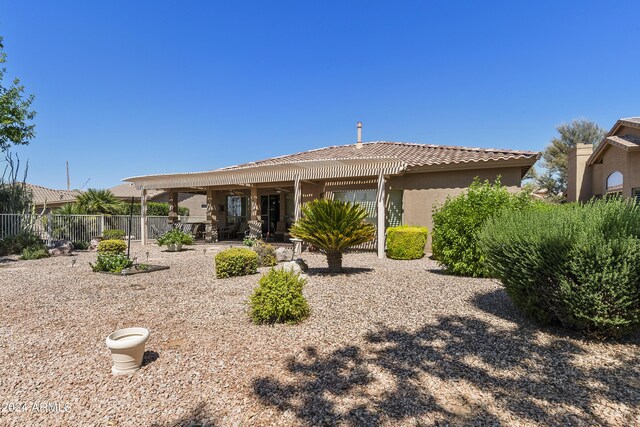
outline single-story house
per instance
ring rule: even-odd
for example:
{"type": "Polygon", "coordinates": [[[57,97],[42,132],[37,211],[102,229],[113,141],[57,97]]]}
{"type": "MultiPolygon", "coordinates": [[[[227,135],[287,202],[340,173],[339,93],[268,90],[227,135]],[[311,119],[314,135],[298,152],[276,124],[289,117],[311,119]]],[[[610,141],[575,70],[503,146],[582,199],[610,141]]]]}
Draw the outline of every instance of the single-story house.
{"type": "MultiPolygon", "coordinates": [[[[432,145],[397,142],[362,142],[359,123],[357,143],[322,148],[204,172],[175,173],[130,177],[123,180],[134,184],[140,192],[143,216],[141,241],[146,244],[145,205],[150,191],[164,190],[169,193],[170,221],[177,221],[178,192],[206,195],[206,239],[214,240],[237,236],[247,229],[252,233],[286,239],[288,227],[300,216],[300,204],[316,198],[329,198],[355,202],[365,206],[369,214],[368,220],[377,225],[377,242],[384,242],[385,227],[403,224],[425,226],[431,229],[433,206],[444,202],[448,196],[454,196],[465,190],[475,178],[494,180],[500,175],[503,184],[514,190],[520,187],[522,178],[538,159],[540,154],[536,152],[432,145]]],[[[384,256],[384,245],[377,244],[379,256],[384,256]]]]}
{"type": "Polygon", "coordinates": [[[594,197],[598,198],[608,195],[621,195],[628,198],[633,197],[640,201],[640,117],[619,119],[607,134],[602,142],[596,146],[584,144],[579,144],[568,153],[568,177],[567,198],[568,202],[579,201],[586,201],[594,197]]]}
{"type": "Polygon", "coordinates": [[[68,203],[73,203],[78,196],[83,193],[79,190],[63,190],[53,189],[28,183],[25,183],[25,187],[31,192],[34,207],[37,214],[48,213],[53,210],[61,207],[68,203]]]}
{"type": "MultiPolygon", "coordinates": [[[[206,197],[204,194],[182,193],[178,193],[178,206],[188,208],[190,217],[206,217],[206,197]]],[[[115,197],[126,202],[130,201],[132,197],[136,203],[140,203],[141,192],[135,188],[133,183],[127,182],[113,187],[109,189],[115,197]]],[[[149,190],[147,193],[147,201],[161,203],[169,203],[169,192],[162,190],[149,190]]]]}

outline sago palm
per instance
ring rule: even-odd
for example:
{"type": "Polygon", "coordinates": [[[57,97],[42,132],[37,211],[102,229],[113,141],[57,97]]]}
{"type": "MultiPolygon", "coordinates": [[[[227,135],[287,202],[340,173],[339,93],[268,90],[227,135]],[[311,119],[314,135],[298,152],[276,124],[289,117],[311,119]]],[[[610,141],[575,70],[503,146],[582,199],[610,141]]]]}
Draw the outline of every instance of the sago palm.
{"type": "Polygon", "coordinates": [[[347,248],[367,242],[373,239],[375,235],[375,227],[365,222],[368,212],[362,207],[353,203],[322,199],[317,199],[302,205],[302,216],[290,229],[291,235],[315,246],[324,252],[326,256],[330,272],[342,272],[342,254],[347,248]]]}
{"type": "Polygon", "coordinates": [[[110,190],[106,189],[89,189],[85,192],[77,197],[77,204],[79,209],[91,215],[107,214],[116,215],[122,213],[124,205],[122,201],[116,198],[110,190]]]}

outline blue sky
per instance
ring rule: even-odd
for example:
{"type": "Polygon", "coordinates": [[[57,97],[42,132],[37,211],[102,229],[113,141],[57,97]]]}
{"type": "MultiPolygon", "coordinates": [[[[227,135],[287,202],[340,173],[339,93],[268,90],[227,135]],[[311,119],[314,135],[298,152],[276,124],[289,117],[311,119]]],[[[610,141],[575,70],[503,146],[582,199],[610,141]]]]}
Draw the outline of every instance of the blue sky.
{"type": "Polygon", "coordinates": [[[70,161],[72,187],[80,187],[90,178],[89,187],[110,187],[131,175],[204,170],[315,148],[355,142],[357,121],[364,121],[363,139],[534,150],[541,150],[555,134],[555,125],[577,118],[588,118],[609,129],[617,118],[640,115],[640,55],[636,54],[640,33],[640,1],[553,1],[503,1],[385,1],[272,1],[268,2],[152,1],[30,1],[0,2],[0,29],[8,56],[8,77],[19,76],[29,92],[36,94],[37,139],[17,152],[30,161],[29,182],[57,188],[66,186],[65,161],[70,161]]]}

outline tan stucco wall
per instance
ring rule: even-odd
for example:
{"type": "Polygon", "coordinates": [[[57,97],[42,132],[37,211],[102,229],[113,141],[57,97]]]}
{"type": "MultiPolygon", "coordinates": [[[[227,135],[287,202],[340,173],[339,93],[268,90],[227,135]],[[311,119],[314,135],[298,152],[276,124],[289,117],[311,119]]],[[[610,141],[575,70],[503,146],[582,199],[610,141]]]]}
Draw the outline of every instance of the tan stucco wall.
{"type": "MultiPolygon", "coordinates": [[[[432,216],[434,205],[442,205],[449,196],[455,196],[465,191],[475,178],[494,180],[500,174],[502,184],[506,186],[512,191],[517,191],[521,184],[521,167],[516,167],[505,168],[462,170],[408,174],[398,177],[392,177],[389,181],[389,190],[403,190],[403,224],[428,227],[430,233],[433,227],[432,216]]],[[[428,248],[432,242],[429,237],[428,248]]]]}
{"type": "Polygon", "coordinates": [[[625,177],[625,192],[626,190],[631,197],[633,189],[637,189],[640,188],[640,152],[630,152],[628,157],[627,168],[627,174],[625,177]]]}
{"type": "Polygon", "coordinates": [[[607,179],[611,173],[618,171],[623,174],[623,197],[630,197],[632,188],[640,187],[640,173],[639,164],[636,156],[636,167],[633,169],[633,162],[634,156],[639,153],[630,153],[622,149],[615,146],[608,146],[602,157],[602,163],[594,166],[598,166],[598,172],[593,174],[592,181],[592,195],[602,195],[606,194],[606,183],[607,179]]]}
{"type": "Polygon", "coordinates": [[[592,168],[588,168],[586,165],[588,159],[593,152],[593,145],[589,144],[579,144],[569,151],[568,155],[567,196],[567,200],[571,202],[579,200],[588,200],[592,194],[592,168]]]}
{"type": "MultiPolygon", "coordinates": [[[[178,199],[178,203],[179,207],[185,207],[189,209],[190,216],[206,216],[206,208],[202,208],[202,204],[206,204],[206,196],[204,195],[187,193],[179,193],[178,199]]],[[[149,198],[149,202],[168,203],[169,201],[169,193],[163,193],[158,196],[153,198],[149,198]]]]}

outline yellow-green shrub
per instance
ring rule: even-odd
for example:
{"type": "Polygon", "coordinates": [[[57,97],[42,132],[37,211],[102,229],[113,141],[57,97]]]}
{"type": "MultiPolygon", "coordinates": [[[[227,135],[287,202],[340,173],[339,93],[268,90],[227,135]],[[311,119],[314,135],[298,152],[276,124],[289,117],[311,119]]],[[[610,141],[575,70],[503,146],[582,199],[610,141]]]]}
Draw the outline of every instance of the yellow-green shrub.
{"type": "Polygon", "coordinates": [[[257,241],[253,244],[252,249],[258,256],[258,265],[261,267],[274,267],[277,263],[274,246],[268,244],[261,241],[257,241]]]}
{"type": "Polygon", "coordinates": [[[424,248],[426,244],[428,233],[427,227],[407,226],[398,226],[396,227],[389,227],[386,232],[387,236],[386,243],[388,257],[394,259],[406,260],[423,258],[424,254],[424,248]]]}
{"type": "Polygon", "coordinates": [[[103,240],[99,242],[97,250],[100,253],[123,253],[126,251],[127,245],[124,240],[114,239],[108,240],[103,240]]]}
{"type": "Polygon", "coordinates": [[[310,311],[308,303],[301,291],[307,281],[289,269],[272,269],[260,279],[259,285],[250,298],[250,316],[253,322],[258,324],[287,323],[296,323],[307,317],[310,311]]]}
{"type": "Polygon", "coordinates": [[[258,259],[258,255],[253,250],[245,248],[231,248],[218,253],[215,257],[216,278],[224,278],[236,276],[240,276],[257,273],[258,259]]]}
{"type": "Polygon", "coordinates": [[[125,236],[125,231],[121,229],[112,229],[108,230],[104,230],[103,232],[103,236],[102,237],[106,240],[124,240],[125,236]]]}

